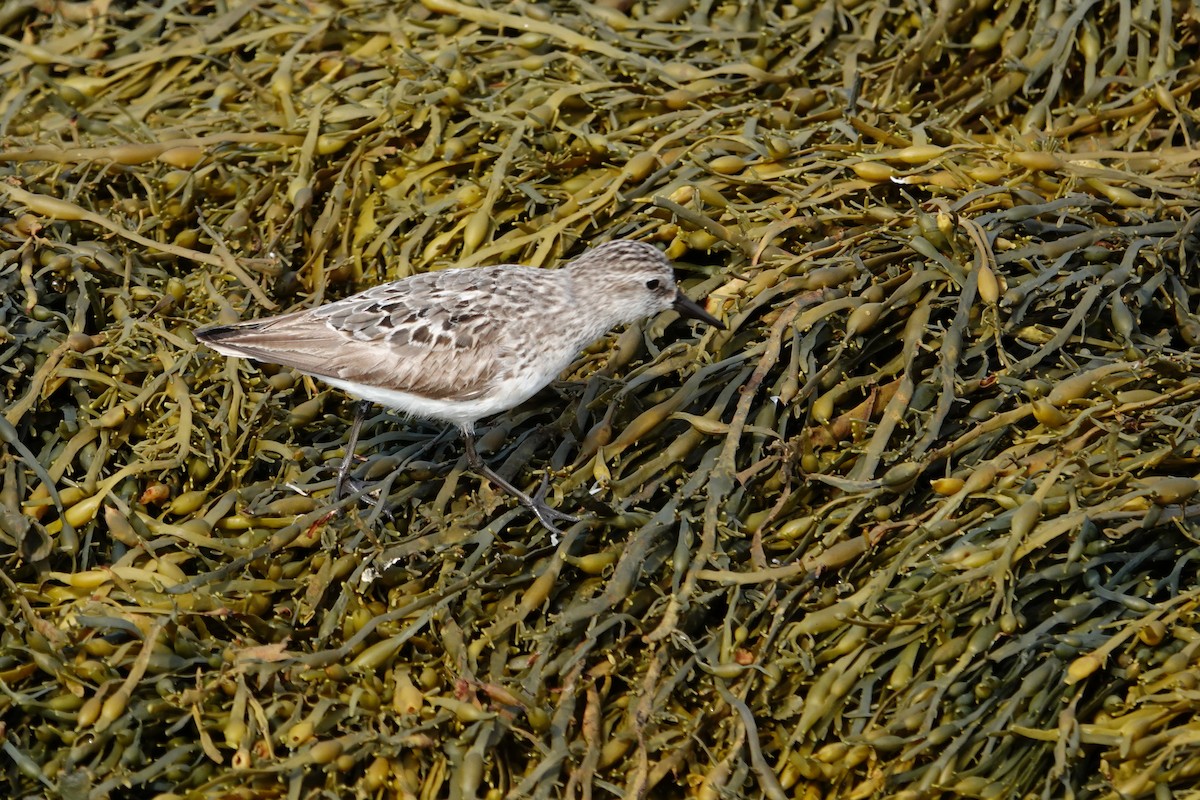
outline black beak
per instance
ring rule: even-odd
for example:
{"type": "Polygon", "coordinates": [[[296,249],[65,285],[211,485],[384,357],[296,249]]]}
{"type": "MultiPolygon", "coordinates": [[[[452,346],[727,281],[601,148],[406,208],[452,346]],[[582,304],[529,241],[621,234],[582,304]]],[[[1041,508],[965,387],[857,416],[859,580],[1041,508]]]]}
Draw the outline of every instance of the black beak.
{"type": "Polygon", "coordinates": [[[678,290],[672,306],[681,316],[702,321],[723,331],[726,327],[717,319],[708,313],[699,305],[678,290]]]}

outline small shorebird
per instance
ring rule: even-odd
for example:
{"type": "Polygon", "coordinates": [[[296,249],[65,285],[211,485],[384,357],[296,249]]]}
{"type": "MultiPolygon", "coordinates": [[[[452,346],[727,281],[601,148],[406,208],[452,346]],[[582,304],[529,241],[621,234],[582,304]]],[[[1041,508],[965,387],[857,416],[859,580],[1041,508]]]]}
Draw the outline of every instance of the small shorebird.
{"type": "MultiPolygon", "coordinates": [[[[546,485],[533,498],[503,479],[482,461],[475,448],[474,425],[478,420],[520,405],[558,376],[584,348],[611,329],[670,309],[720,328],[725,326],[677,289],[671,265],[659,250],[641,241],[617,240],[597,246],[557,271],[516,265],[450,269],[411,276],[308,310],[229,325],[206,326],[195,331],[197,339],[225,355],[284,365],[321,379],[355,397],[418,417],[452,423],[462,432],[468,464],[533,511],[544,525],[553,530],[552,518],[576,520],[547,506],[542,498],[546,485]]],[[[367,405],[362,403],[356,415],[334,495],[340,498],[367,405]]]]}

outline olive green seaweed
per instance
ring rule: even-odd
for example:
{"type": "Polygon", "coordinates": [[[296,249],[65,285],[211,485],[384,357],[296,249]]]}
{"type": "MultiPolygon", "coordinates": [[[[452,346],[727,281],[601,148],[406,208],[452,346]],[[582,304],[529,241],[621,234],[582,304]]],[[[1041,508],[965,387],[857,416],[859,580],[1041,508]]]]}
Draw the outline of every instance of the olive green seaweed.
{"type": "Polygon", "coordinates": [[[4,797],[329,798],[1158,798],[1200,792],[1200,352],[1200,157],[1196,145],[1200,15],[1186,0],[1087,0],[1078,4],[899,1],[495,3],[484,0],[133,3],[17,1],[0,5],[0,789],[4,797]],[[353,400],[291,370],[226,359],[195,343],[194,328],[318,305],[368,286],[439,268],[517,262],[548,268],[613,237],[655,242],[676,264],[681,285],[727,328],[692,328],[671,312],[590,345],[555,385],[479,430],[479,450],[506,479],[582,520],[555,535],[470,470],[453,433],[375,408],[354,453],[345,451],[353,400]],[[335,500],[336,471],[351,458],[351,493],[335,500]]]}

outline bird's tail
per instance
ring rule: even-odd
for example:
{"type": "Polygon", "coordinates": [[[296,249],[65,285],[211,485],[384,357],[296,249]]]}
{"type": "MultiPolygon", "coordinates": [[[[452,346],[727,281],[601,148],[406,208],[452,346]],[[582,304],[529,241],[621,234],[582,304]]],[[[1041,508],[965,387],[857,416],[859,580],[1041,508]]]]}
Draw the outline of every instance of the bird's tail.
{"type": "Polygon", "coordinates": [[[257,352],[255,334],[268,326],[265,320],[251,320],[232,324],[212,324],[195,329],[193,333],[198,341],[227,356],[260,358],[261,354],[257,352]]]}
{"type": "Polygon", "coordinates": [[[194,330],[195,339],[210,345],[228,339],[234,338],[260,329],[262,325],[258,320],[230,324],[214,324],[203,326],[194,330]]]}

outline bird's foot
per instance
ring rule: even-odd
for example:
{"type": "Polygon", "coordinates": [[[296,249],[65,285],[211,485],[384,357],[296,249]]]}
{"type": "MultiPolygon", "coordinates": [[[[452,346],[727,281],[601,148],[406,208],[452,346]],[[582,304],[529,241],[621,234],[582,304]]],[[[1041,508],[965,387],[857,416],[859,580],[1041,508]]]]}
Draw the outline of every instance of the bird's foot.
{"type": "Polygon", "coordinates": [[[546,504],[545,500],[550,487],[549,475],[543,474],[541,483],[536,493],[531,497],[525,495],[526,504],[546,527],[556,531],[555,522],[575,523],[579,522],[580,518],[559,511],[546,504]]]}
{"type": "Polygon", "coordinates": [[[356,459],[351,455],[347,455],[343,460],[336,477],[333,498],[333,503],[338,503],[349,495],[364,489],[367,483],[351,476],[350,471],[353,463],[356,459]]]}
{"type": "Polygon", "coordinates": [[[360,493],[366,493],[369,486],[368,482],[352,477],[347,477],[336,486],[333,501],[336,503],[353,494],[360,493]]]}

